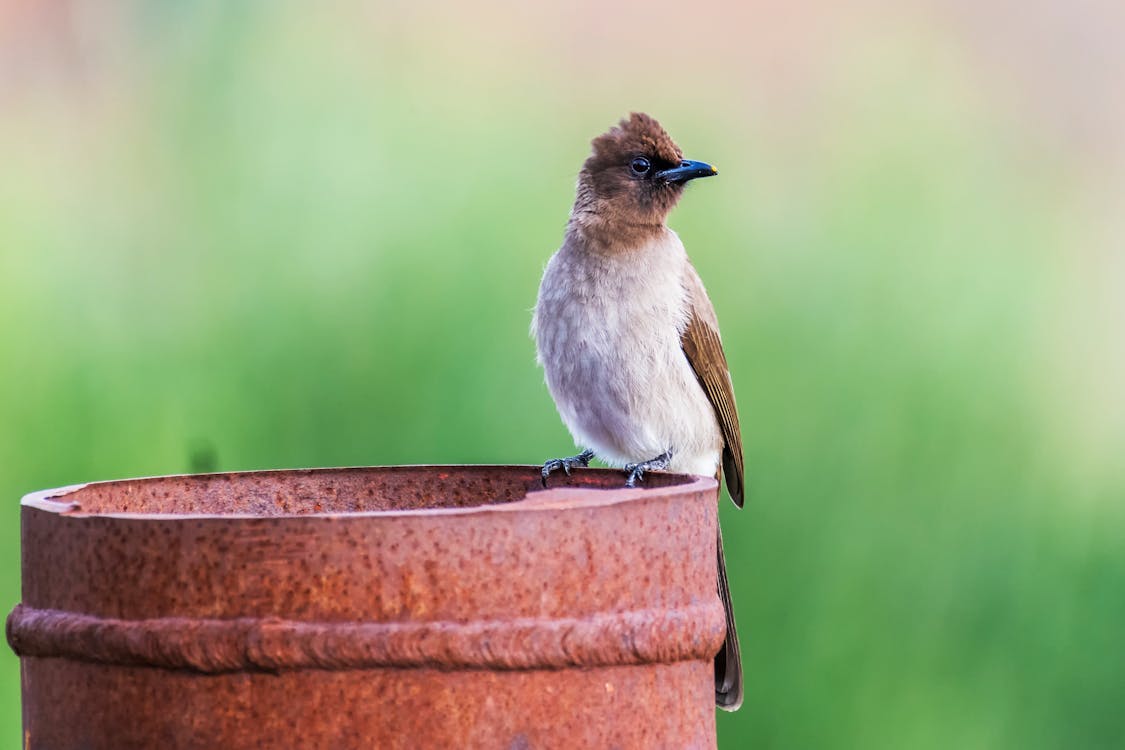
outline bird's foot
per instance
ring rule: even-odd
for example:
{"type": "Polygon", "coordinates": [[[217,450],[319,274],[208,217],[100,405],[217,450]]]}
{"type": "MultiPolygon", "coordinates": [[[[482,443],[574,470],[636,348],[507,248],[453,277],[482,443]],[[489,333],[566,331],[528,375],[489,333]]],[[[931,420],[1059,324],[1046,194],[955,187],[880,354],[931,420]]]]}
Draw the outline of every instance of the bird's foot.
{"type": "Polygon", "coordinates": [[[654,458],[644,462],[635,464],[628,464],[623,468],[628,474],[626,482],[626,487],[634,487],[637,482],[643,479],[645,472],[665,469],[669,464],[671,460],[671,451],[669,450],[654,458]]]}
{"type": "Polygon", "coordinates": [[[575,456],[566,458],[554,459],[545,462],[541,470],[541,477],[544,488],[546,486],[549,475],[560,468],[569,476],[572,468],[577,467],[587,467],[590,461],[594,456],[594,452],[588,449],[575,456]]]}

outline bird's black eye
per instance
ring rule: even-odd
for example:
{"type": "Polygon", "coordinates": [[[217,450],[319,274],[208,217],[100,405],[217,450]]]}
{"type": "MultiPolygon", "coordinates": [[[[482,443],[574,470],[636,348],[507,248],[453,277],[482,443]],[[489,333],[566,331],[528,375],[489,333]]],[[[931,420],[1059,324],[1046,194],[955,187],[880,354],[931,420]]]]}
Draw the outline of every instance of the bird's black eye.
{"type": "Polygon", "coordinates": [[[634,174],[639,175],[647,174],[651,168],[651,163],[646,157],[636,157],[631,162],[630,167],[634,174]]]}

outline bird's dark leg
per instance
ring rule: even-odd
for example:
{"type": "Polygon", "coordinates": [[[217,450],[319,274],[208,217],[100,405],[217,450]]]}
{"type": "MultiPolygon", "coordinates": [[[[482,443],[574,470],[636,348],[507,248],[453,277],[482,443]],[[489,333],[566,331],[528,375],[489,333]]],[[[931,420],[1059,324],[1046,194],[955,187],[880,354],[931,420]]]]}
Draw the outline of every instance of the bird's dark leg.
{"type": "Polygon", "coordinates": [[[594,456],[593,450],[586,449],[579,454],[571,457],[558,459],[552,459],[544,463],[541,472],[542,484],[546,487],[548,477],[552,472],[561,468],[569,477],[571,469],[577,466],[584,467],[588,466],[589,462],[594,456]]]}
{"type": "Polygon", "coordinates": [[[637,481],[642,480],[645,472],[664,469],[669,465],[672,455],[671,450],[669,450],[654,458],[644,462],[635,464],[627,464],[623,469],[629,474],[626,483],[626,487],[634,487],[637,481]]]}

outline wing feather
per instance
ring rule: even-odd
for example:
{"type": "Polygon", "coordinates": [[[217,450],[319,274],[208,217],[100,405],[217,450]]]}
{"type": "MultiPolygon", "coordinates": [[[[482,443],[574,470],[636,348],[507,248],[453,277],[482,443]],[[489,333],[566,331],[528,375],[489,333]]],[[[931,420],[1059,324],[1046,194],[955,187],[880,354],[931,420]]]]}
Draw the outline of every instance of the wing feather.
{"type": "Polygon", "coordinates": [[[681,336],[681,346],[700,383],[715,411],[724,441],[722,461],[727,486],[732,499],[741,508],[744,501],[744,464],[741,434],[730,373],[718,330],[717,320],[713,307],[695,270],[689,265],[687,287],[689,294],[690,316],[681,336]]]}

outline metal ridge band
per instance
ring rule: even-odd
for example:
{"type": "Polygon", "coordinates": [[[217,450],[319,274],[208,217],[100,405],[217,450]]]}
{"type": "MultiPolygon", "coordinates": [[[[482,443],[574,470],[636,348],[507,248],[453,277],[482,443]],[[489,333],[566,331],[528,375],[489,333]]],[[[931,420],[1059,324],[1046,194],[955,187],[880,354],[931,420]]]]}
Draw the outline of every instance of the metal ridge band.
{"type": "Polygon", "coordinates": [[[57,658],[116,665],[188,670],[207,674],[312,669],[339,671],[379,668],[408,668],[520,670],[648,664],[711,659],[722,645],[726,626],[722,603],[715,599],[677,609],[656,609],[594,614],[584,618],[528,618],[467,622],[305,622],[271,618],[208,619],[171,617],[137,620],[114,619],[18,604],[6,620],[9,646],[21,657],[57,658]]]}

